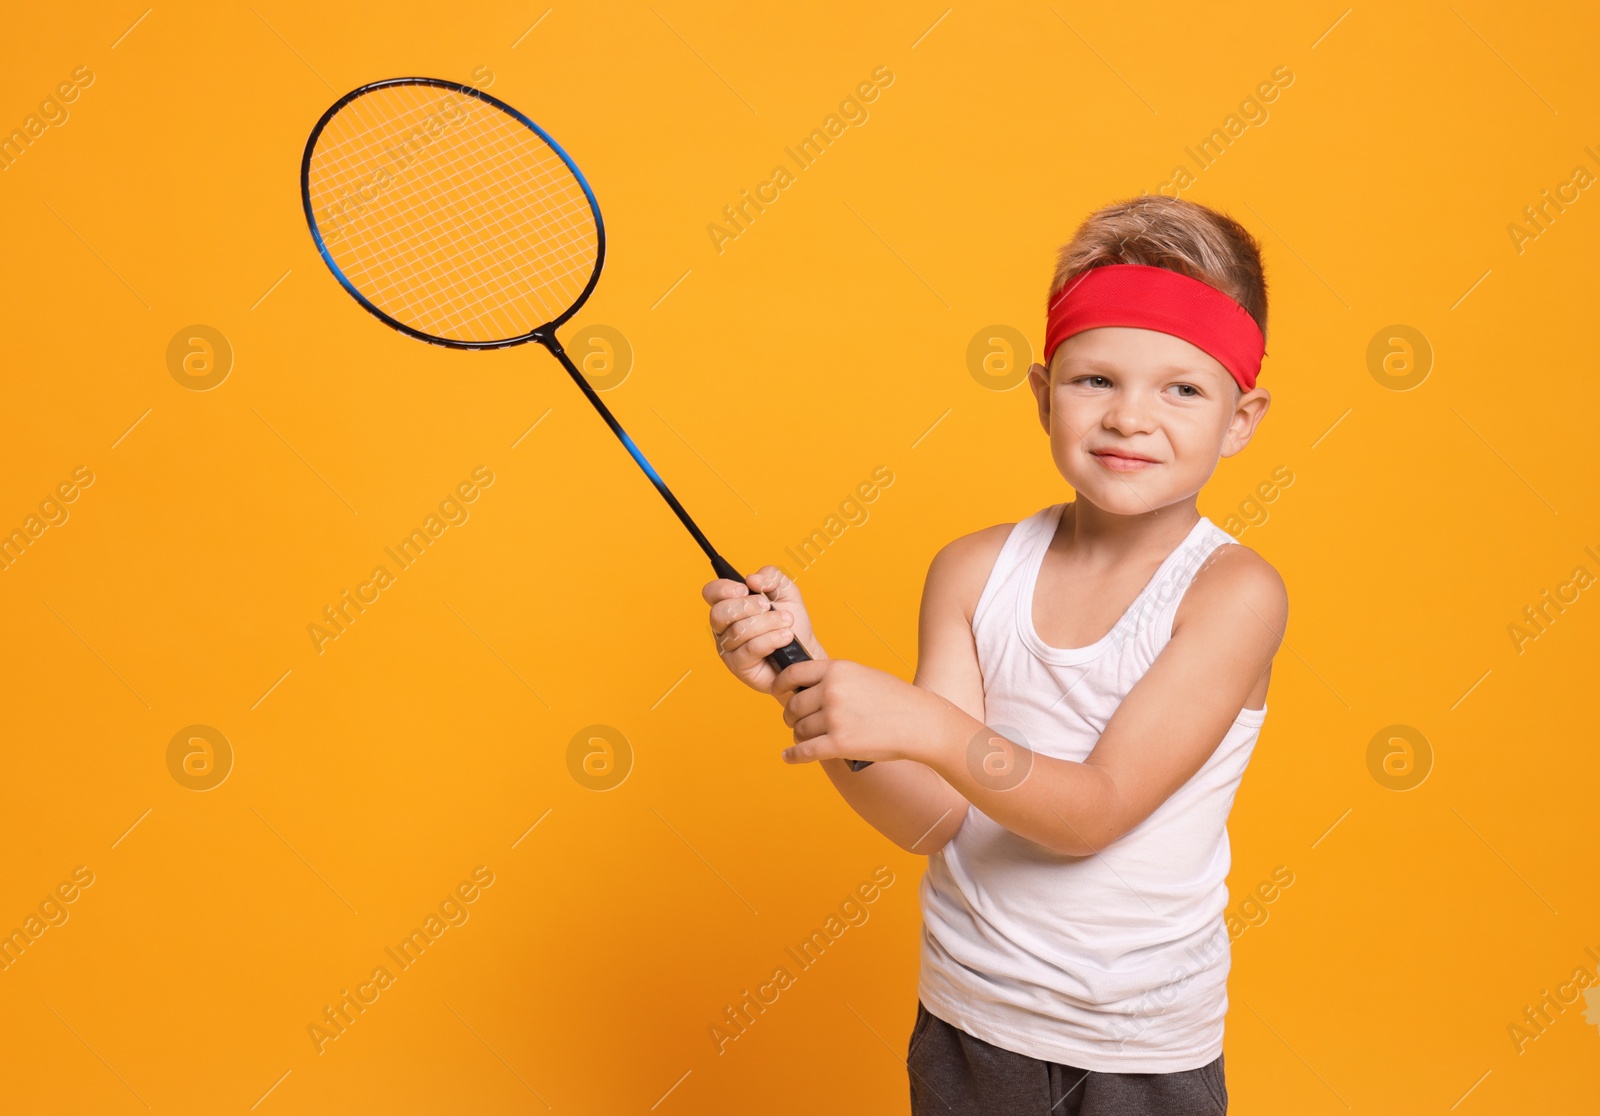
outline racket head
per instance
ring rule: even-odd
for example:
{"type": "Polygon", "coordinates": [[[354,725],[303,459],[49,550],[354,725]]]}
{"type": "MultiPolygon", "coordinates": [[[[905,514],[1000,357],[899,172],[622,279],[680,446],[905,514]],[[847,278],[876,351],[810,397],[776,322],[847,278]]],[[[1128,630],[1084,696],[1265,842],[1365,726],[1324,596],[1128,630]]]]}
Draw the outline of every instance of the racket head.
{"type": "Polygon", "coordinates": [[[350,295],[387,325],[423,341],[458,348],[499,348],[547,337],[581,307],[597,284],[605,256],[605,231],[595,195],[574,161],[547,132],[507,103],[465,84],[424,77],[400,77],[369,83],[344,95],[321,116],[307,141],[301,164],[302,203],[310,232],[325,263],[350,295]]]}

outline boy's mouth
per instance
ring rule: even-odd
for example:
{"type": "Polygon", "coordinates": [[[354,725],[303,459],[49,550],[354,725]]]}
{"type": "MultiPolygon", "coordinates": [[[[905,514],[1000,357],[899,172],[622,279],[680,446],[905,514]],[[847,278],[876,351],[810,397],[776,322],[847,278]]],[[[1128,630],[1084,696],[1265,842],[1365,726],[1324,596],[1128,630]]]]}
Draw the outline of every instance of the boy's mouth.
{"type": "Polygon", "coordinates": [[[1157,464],[1156,460],[1133,454],[1110,450],[1091,451],[1091,455],[1110,470],[1121,472],[1132,472],[1141,470],[1157,464]]]}

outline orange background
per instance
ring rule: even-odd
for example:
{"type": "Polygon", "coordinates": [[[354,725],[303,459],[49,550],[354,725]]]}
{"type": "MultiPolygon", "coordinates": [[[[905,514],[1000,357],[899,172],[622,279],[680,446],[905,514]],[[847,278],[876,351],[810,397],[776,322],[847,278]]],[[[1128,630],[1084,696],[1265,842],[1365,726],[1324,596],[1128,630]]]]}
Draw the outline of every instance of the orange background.
{"type": "Polygon", "coordinates": [[[610,264],[570,331],[603,323],[627,336],[636,363],[606,398],[727,556],[752,569],[812,532],[881,465],[896,479],[801,580],[829,651],[909,675],[921,578],[933,551],[954,536],[1067,498],[1024,389],[990,390],[969,369],[968,344],[998,323],[1037,339],[1053,252],[1092,207],[1160,185],[1279,66],[1295,80],[1183,195],[1230,211],[1262,238],[1271,281],[1270,414],[1247,452],[1221,464],[1200,505],[1283,572],[1293,604],[1262,739],[1232,814],[1234,907],[1283,865],[1294,879],[1236,940],[1225,1054],[1237,1113],[1571,1111],[1592,1100],[1600,1038],[1581,997],[1519,1053],[1507,1028],[1600,950],[1593,866],[1595,605],[1587,588],[1519,651],[1507,630],[1579,566],[1597,575],[1591,267],[1600,205],[1586,190],[1519,251],[1507,225],[1598,157],[1593,12],[1533,20],[1507,6],[1233,7],[1223,19],[1186,5],[758,6],[304,4],[31,7],[8,13],[0,129],[17,128],[80,65],[94,80],[0,177],[0,238],[6,247],[1,530],[19,527],[81,465],[96,478],[0,577],[6,731],[0,929],[22,925],[80,864],[94,879],[0,976],[0,1108],[21,1112],[904,1112],[904,1050],[914,1013],[922,859],[898,851],[849,812],[818,769],[783,765],[777,710],[720,671],[698,597],[705,561],[546,353],[445,351],[385,329],[343,294],[315,254],[299,208],[297,164],[309,128],[335,96],[368,80],[413,73],[482,83],[547,127],[591,177],[610,233],[610,264]],[[496,477],[459,523],[319,655],[305,630],[480,465],[496,477]],[[720,254],[705,229],[881,65],[895,76],[869,112],[720,254]],[[708,1029],[882,864],[895,875],[870,912],[720,1055],[708,1029]],[[320,1055],[307,1030],[480,865],[493,875],[468,912],[320,1055]],[[225,782],[196,792],[168,769],[168,742],[192,724],[216,729],[234,753],[225,782]],[[219,386],[193,391],[168,371],[168,343],[199,323],[228,339],[233,366],[219,386]],[[594,724],[628,742],[627,779],[602,793],[573,775],[568,742],[594,724]],[[1367,758],[1400,727],[1428,744],[1425,782],[1401,792],[1367,758]],[[1396,324],[1427,338],[1430,375],[1400,392],[1370,370],[1369,341],[1404,365],[1396,324]]]}

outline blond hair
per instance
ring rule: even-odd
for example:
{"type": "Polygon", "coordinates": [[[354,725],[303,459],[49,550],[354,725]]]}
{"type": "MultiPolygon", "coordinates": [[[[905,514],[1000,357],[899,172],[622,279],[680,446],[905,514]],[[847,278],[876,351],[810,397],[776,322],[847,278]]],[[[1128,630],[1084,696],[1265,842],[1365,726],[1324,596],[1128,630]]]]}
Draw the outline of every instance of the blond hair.
{"type": "Polygon", "coordinates": [[[1142,195],[1102,207],[1089,215],[1059,252],[1049,294],[1051,299],[1075,277],[1094,267],[1112,264],[1138,264],[1166,268],[1206,283],[1235,299],[1252,317],[1266,336],[1267,328],[1267,289],[1259,244],[1249,231],[1231,217],[1200,204],[1163,195],[1142,195]]]}

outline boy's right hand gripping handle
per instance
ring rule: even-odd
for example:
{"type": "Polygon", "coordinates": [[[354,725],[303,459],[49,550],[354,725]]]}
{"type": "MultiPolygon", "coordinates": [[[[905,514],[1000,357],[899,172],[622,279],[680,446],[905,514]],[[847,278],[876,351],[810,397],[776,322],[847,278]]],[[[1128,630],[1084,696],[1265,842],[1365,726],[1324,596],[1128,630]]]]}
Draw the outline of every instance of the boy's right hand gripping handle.
{"type": "MultiPolygon", "coordinates": [[[[780,672],[786,668],[801,662],[811,661],[811,657],[796,638],[790,644],[780,648],[767,656],[766,660],[775,670],[780,672]]],[[[713,560],[713,565],[718,577],[738,582],[743,585],[746,579],[721,557],[717,556],[713,560]]],[[[859,771],[871,765],[873,761],[848,760],[851,771],[859,771]]]]}
{"type": "MultiPolygon", "coordinates": [[[[801,662],[810,661],[811,657],[796,638],[790,644],[780,648],[767,656],[767,660],[778,672],[788,667],[801,662]]],[[[859,771],[870,765],[875,761],[848,760],[851,771],[859,771]]]]}

